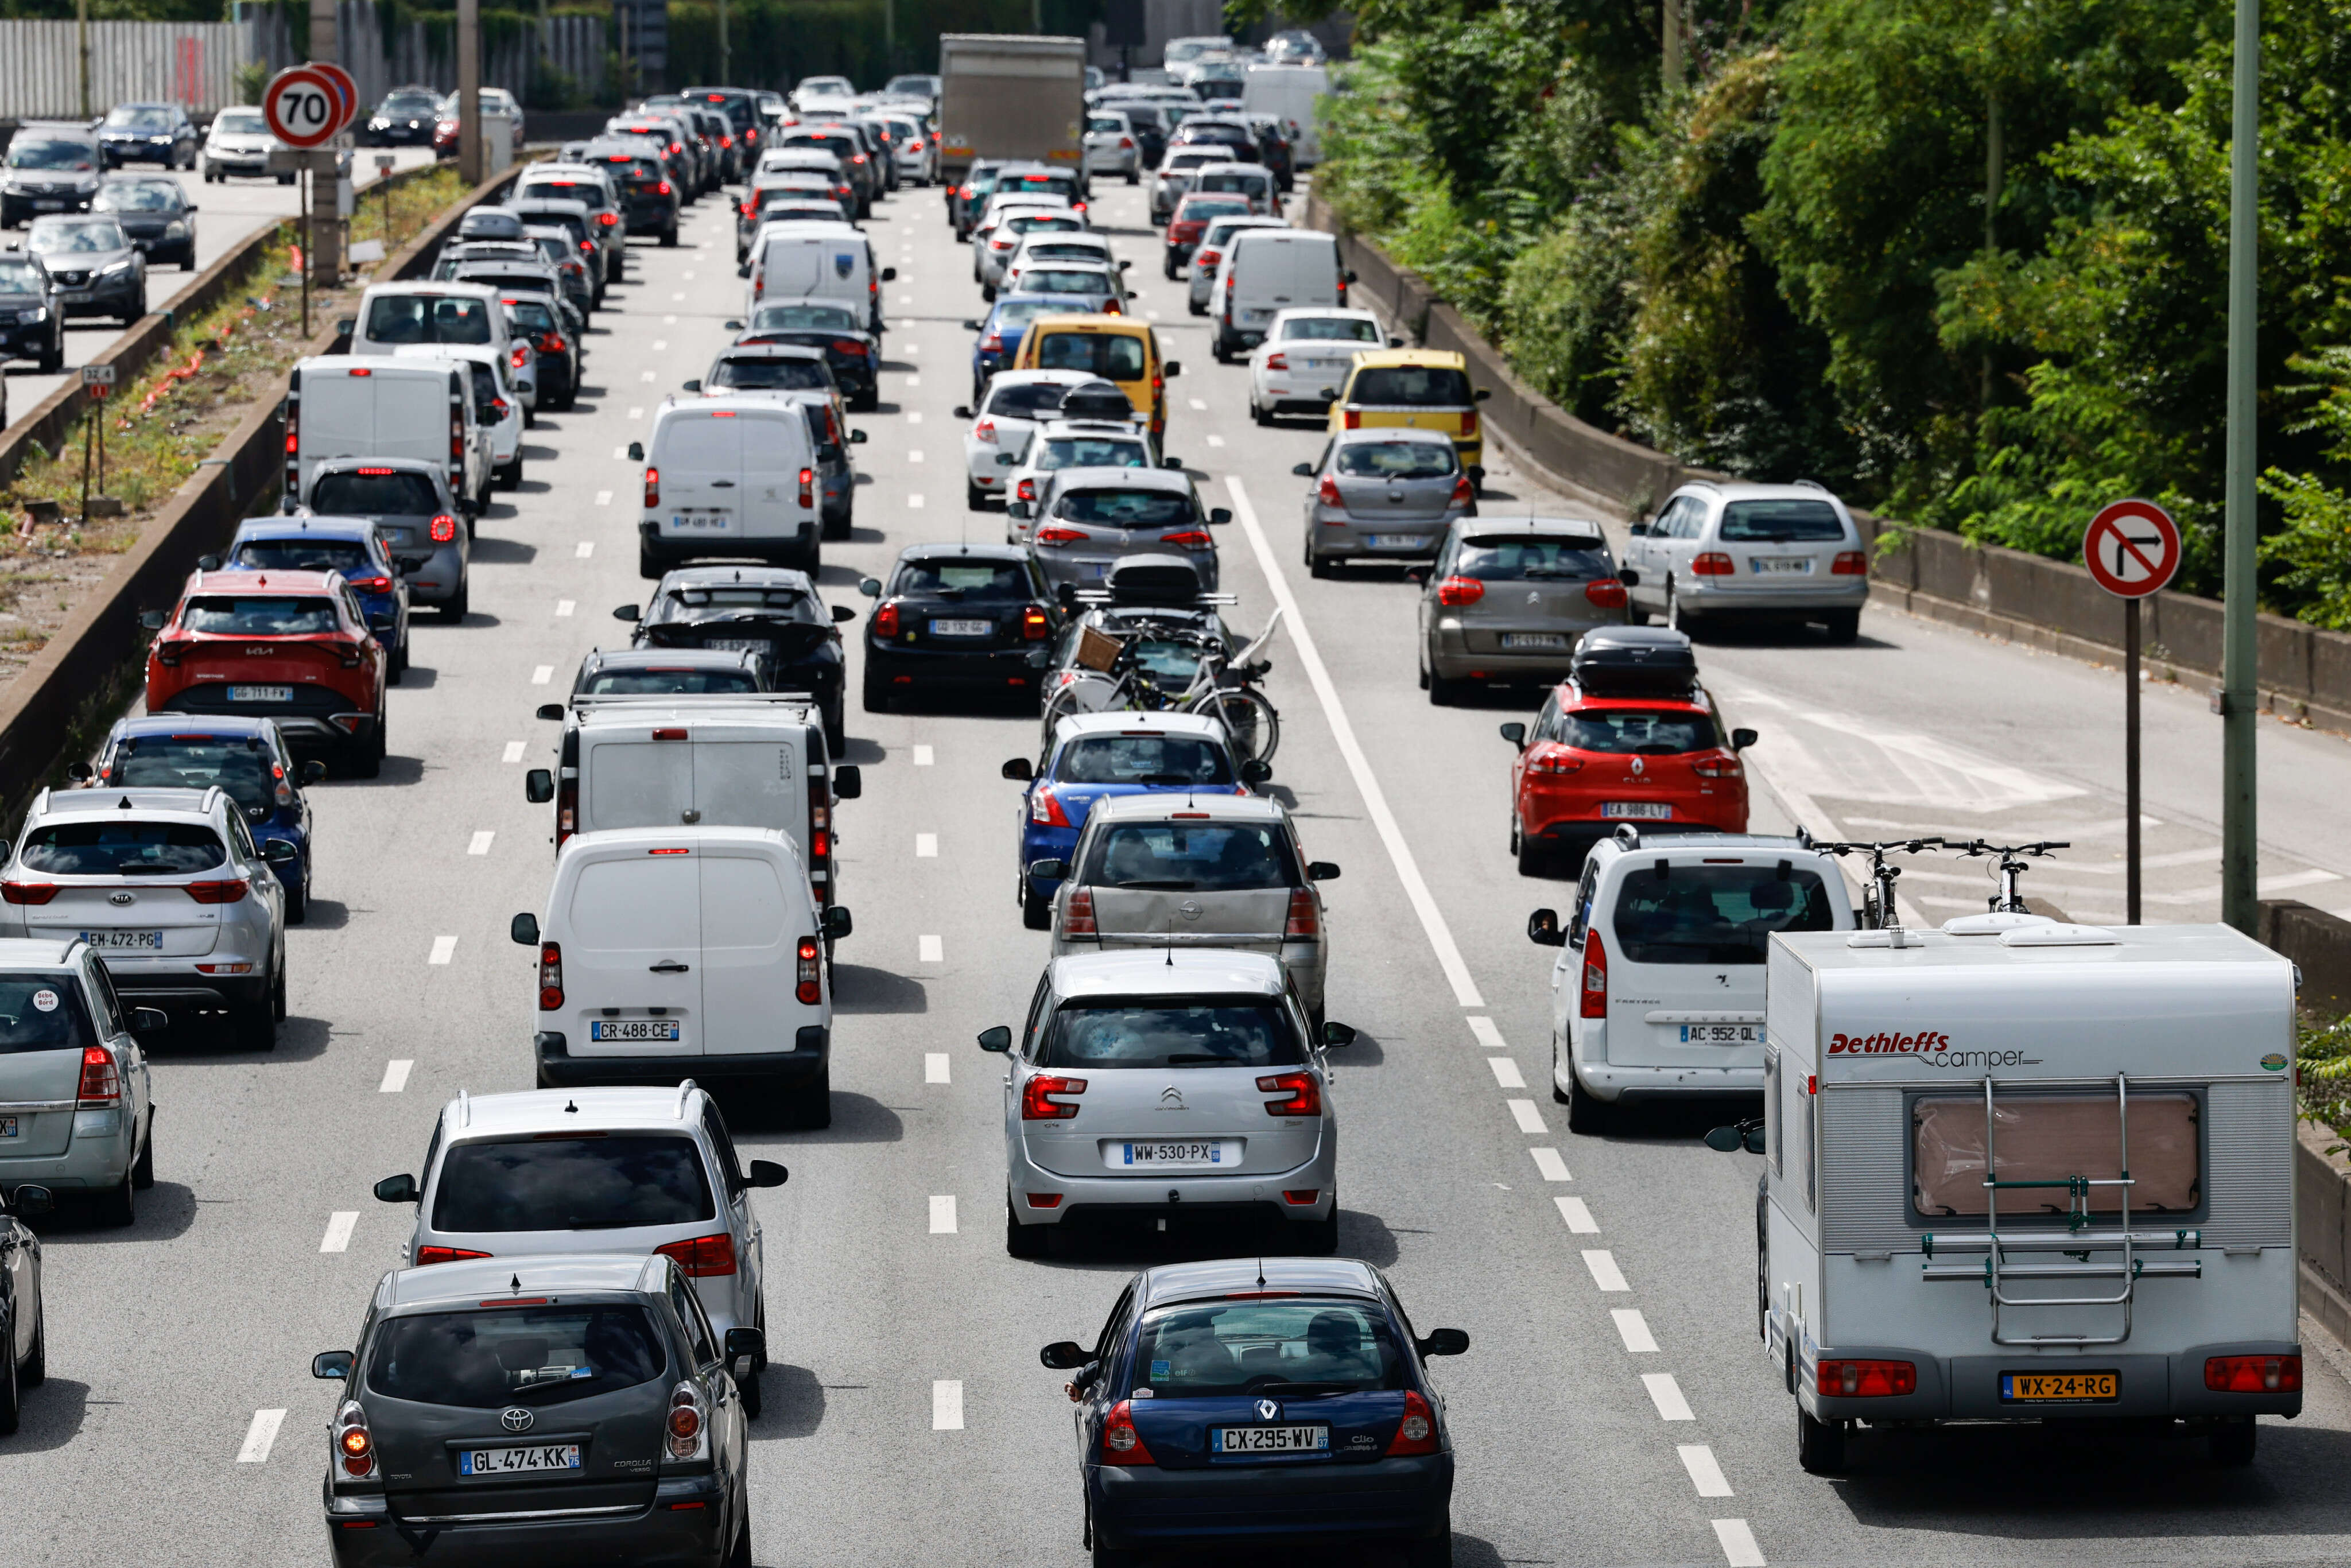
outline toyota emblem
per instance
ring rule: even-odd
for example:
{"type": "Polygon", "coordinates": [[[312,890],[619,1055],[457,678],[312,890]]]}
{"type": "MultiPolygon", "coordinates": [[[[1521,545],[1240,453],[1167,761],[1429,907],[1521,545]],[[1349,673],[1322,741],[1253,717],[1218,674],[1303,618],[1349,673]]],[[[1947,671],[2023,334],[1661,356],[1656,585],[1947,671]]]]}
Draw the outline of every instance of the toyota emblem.
{"type": "Polygon", "coordinates": [[[1186,899],[1177,907],[1177,912],[1188,921],[1197,921],[1204,912],[1202,905],[1196,900],[1186,899]]]}
{"type": "Polygon", "coordinates": [[[535,1415],[530,1409],[518,1406],[510,1406],[502,1411],[500,1418],[502,1426],[510,1432],[519,1433],[528,1430],[534,1424],[535,1415]]]}
{"type": "Polygon", "coordinates": [[[132,904],[135,900],[135,894],[127,891],[119,891],[109,895],[109,902],[114,905],[124,906],[132,904]]]}
{"type": "Polygon", "coordinates": [[[1255,1406],[1260,1419],[1270,1422],[1279,1419],[1280,1413],[1280,1407],[1278,1403],[1270,1399],[1260,1399],[1255,1406]]]}

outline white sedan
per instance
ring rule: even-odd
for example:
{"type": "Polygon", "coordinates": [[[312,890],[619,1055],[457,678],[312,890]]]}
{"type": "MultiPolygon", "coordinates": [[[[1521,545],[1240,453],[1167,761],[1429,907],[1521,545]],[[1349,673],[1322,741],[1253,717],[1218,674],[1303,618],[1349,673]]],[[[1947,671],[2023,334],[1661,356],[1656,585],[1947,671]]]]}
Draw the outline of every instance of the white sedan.
{"type": "Polygon", "coordinates": [[[1249,358],[1249,409],[1254,421],[1266,425],[1279,413],[1324,415],[1331,399],[1343,387],[1357,352],[1401,345],[1401,339],[1384,338],[1377,319],[1368,310],[1317,307],[1280,310],[1249,358]]]}
{"type": "Polygon", "coordinates": [[[1039,425],[1057,415],[1063,396],[1072,386],[1099,379],[1089,372],[1071,371],[1003,371],[989,381],[986,404],[976,410],[965,405],[955,409],[956,417],[973,420],[963,439],[967,507],[978,510],[992,500],[1000,503],[1006,492],[1006,476],[1039,425]]]}

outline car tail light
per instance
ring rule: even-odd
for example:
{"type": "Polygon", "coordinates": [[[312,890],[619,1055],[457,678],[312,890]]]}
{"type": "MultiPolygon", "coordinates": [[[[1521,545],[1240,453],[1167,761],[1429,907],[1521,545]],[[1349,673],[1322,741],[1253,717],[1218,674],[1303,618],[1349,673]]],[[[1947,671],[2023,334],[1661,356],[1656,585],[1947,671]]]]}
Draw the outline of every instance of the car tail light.
{"type": "Polygon", "coordinates": [[[454,515],[444,513],[434,517],[429,526],[429,537],[432,542],[438,543],[453,542],[456,536],[457,521],[454,515]]]}
{"type": "Polygon", "coordinates": [[[1215,541],[1205,530],[1195,528],[1162,536],[1159,543],[1190,549],[1209,549],[1214,547],[1215,541]]]}
{"type": "Polygon", "coordinates": [[[377,575],[346,580],[350,587],[358,592],[375,594],[390,592],[393,584],[390,576],[377,575]]]}
{"type": "Polygon", "coordinates": [[[738,1270],[732,1234],[723,1231],[659,1246],[653,1251],[675,1260],[689,1278],[732,1276],[738,1270]]]}
{"type": "Polygon", "coordinates": [[[1269,356],[1265,362],[1264,368],[1270,371],[1288,371],[1290,368],[1285,354],[1277,352],[1269,356]]]}
{"type": "Polygon", "coordinates": [[[413,1262],[418,1266],[433,1265],[455,1261],[476,1260],[492,1257],[488,1252],[437,1245],[420,1245],[415,1250],[413,1262]]]}
{"type": "Polygon", "coordinates": [[[1459,434],[1463,438],[1475,437],[1479,434],[1480,415],[1477,410],[1472,409],[1461,414],[1459,434]]]}
{"type": "Polygon", "coordinates": [[[1626,607],[1628,599],[1625,588],[1621,580],[1614,578],[1603,578],[1587,584],[1584,590],[1586,600],[1596,608],[1608,609],[1622,609],[1626,607]]]}
{"type": "Polygon", "coordinates": [[[850,356],[865,357],[868,351],[865,343],[852,340],[833,340],[829,346],[833,351],[850,356]]]}
{"type": "Polygon", "coordinates": [[[1917,1392],[1916,1364],[1906,1361],[1875,1360],[1823,1360],[1816,1364],[1816,1390],[1819,1395],[1844,1397],[1864,1397],[1905,1396],[1917,1392]]]}
{"type": "Polygon", "coordinates": [[[821,1000],[820,949],[814,936],[804,936],[799,940],[797,950],[796,998],[804,1005],[818,1005],[821,1000]]]}
{"type": "Polygon", "coordinates": [[[1122,151],[1133,150],[1136,144],[1131,137],[1122,136],[1118,148],[1122,151]]]}
{"type": "Polygon", "coordinates": [[[1065,936],[1099,936],[1091,890],[1078,889],[1071,893],[1064,915],[1061,935],[1065,936]]]}
{"type": "Polygon", "coordinates": [[[1735,574],[1736,569],[1734,561],[1727,553],[1715,551],[1698,553],[1692,561],[1691,570],[1695,576],[1730,576],[1735,574]]]}
{"type": "Polygon", "coordinates": [[[375,1449],[363,1407],[355,1400],[346,1400],[337,1414],[333,1440],[334,1455],[341,1472],[349,1478],[364,1479],[374,1474],[376,1467],[375,1449]]]}
{"type": "Polygon", "coordinates": [[[1721,756],[1697,762],[1692,765],[1694,774],[1706,779],[1736,778],[1743,777],[1743,765],[1735,758],[1721,756]]]}
{"type": "Polygon", "coordinates": [[[1040,782],[1031,792],[1029,801],[1029,819],[1035,823],[1066,828],[1071,826],[1051,784],[1040,782]]]}
{"type": "Polygon", "coordinates": [[[1057,1095],[1080,1096],[1086,1091],[1087,1080],[1040,1073],[1029,1079],[1022,1089],[1021,1115],[1023,1120],[1068,1120],[1077,1117],[1081,1107],[1052,1098],[1057,1095]]]}
{"type": "Polygon", "coordinates": [[[900,635],[900,607],[893,601],[878,606],[872,616],[872,626],[876,636],[883,640],[893,640],[900,635]]]}
{"type": "Polygon", "coordinates": [[[1475,487],[1468,475],[1465,472],[1458,476],[1450,497],[1450,504],[1459,506],[1471,504],[1475,498],[1475,487]]]}
{"type": "Polygon", "coordinates": [[[1326,474],[1321,479],[1317,491],[1317,502],[1323,506],[1344,508],[1345,503],[1334,476],[1326,474]]]}
{"type": "Polygon", "coordinates": [[[195,882],[184,884],[184,890],[196,904],[210,905],[224,905],[238,903],[246,897],[250,888],[249,880],[240,879],[195,882]]]}
{"type": "Polygon", "coordinates": [[[564,995],[560,947],[559,943],[546,942],[541,945],[539,966],[539,1009],[543,1011],[559,1010],[564,1004],[564,995]]]}
{"type": "Polygon", "coordinates": [[[1205,267],[1213,267],[1220,258],[1220,253],[1204,249],[1196,253],[1195,260],[1205,267]]]}
{"type": "Polygon", "coordinates": [[[1098,1462],[1103,1465],[1126,1467],[1156,1465],[1134,1424],[1131,1401],[1120,1400],[1105,1416],[1102,1432],[1098,1462]]]}
{"type": "Polygon", "coordinates": [[[1080,529],[1054,527],[1037,529],[1030,542],[1040,547],[1057,547],[1083,541],[1089,537],[1080,529]]]}
{"type": "Polygon", "coordinates": [[[563,779],[559,785],[557,806],[558,849],[577,831],[578,784],[576,777],[563,779]]]}
{"type": "Polygon", "coordinates": [[[670,1458],[680,1460],[691,1460],[701,1457],[706,1452],[707,1437],[700,1396],[692,1383],[681,1381],[671,1396],[669,1412],[664,1426],[666,1448],[670,1458]]]}
{"type": "Polygon", "coordinates": [[[649,466],[645,471],[643,481],[643,505],[649,508],[658,507],[660,501],[660,477],[658,468],[649,466]]]}
{"type": "Polygon", "coordinates": [[[668,181],[664,180],[658,183],[655,188],[655,193],[665,196],[673,193],[673,189],[668,181]]]}
{"type": "Polygon", "coordinates": [[[58,884],[11,882],[0,883],[0,899],[12,905],[44,905],[52,901],[59,890],[58,884]]]}
{"type": "Polygon", "coordinates": [[[1024,608],[1021,622],[1023,641],[1046,641],[1050,635],[1050,617],[1042,607],[1032,604],[1024,608]]]}
{"type": "Polygon", "coordinates": [[[1855,550],[1839,552],[1834,557],[1832,565],[1832,575],[1845,576],[1865,576],[1867,571],[1867,558],[1864,551],[1855,550]]]}
{"type": "Polygon", "coordinates": [[[114,1057],[104,1046],[91,1045],[84,1048],[77,1096],[78,1109],[97,1109],[119,1105],[120,1098],[120,1081],[114,1057]]]}
{"type": "Polygon", "coordinates": [[[566,342],[559,335],[549,333],[541,340],[541,347],[549,353],[562,353],[566,349],[566,342]]]}
{"type": "Polygon", "coordinates": [[[997,437],[996,424],[992,418],[984,417],[977,423],[973,433],[975,440],[991,444],[995,444],[997,437]]]}
{"type": "Polygon", "coordinates": [[[1319,937],[1319,916],[1313,894],[1303,887],[1291,890],[1284,931],[1284,940],[1319,937]]]}
{"type": "Polygon", "coordinates": [[[2299,1392],[2303,1385],[2303,1363],[2300,1354],[2282,1355],[2241,1355],[2207,1358],[2204,1372],[2205,1387],[2210,1391],[2239,1393],[2299,1392]]]}
{"type": "Polygon", "coordinates": [[[1014,241],[1008,237],[999,237],[990,240],[991,249],[1001,251],[1010,249],[1014,241]]]}
{"type": "Polygon", "coordinates": [[[1407,1390],[1404,1415],[1395,1437],[1385,1451],[1385,1457],[1406,1457],[1433,1454],[1439,1451],[1437,1429],[1431,1407],[1417,1391],[1407,1390]]]}
{"type": "Polygon", "coordinates": [[[388,466],[361,466],[353,471],[360,476],[390,476],[397,471],[388,466]]]}
{"type": "Polygon", "coordinates": [[[1343,424],[1344,428],[1351,430],[1362,428],[1362,416],[1360,411],[1350,409],[1345,412],[1343,424]]]}
{"type": "Polygon", "coordinates": [[[1106,299],[1102,307],[1102,313],[1109,314],[1123,314],[1123,308],[1119,300],[1113,298],[1106,299]]]}
{"type": "Polygon", "coordinates": [[[1016,488],[1016,498],[1022,501],[1032,502],[1036,499],[1035,480],[1030,477],[1024,477],[1019,483],[1016,488]]]}
{"type": "Polygon", "coordinates": [[[619,221],[617,214],[611,212],[607,211],[597,214],[598,221],[601,226],[609,227],[617,225],[619,221]]]}
{"type": "Polygon", "coordinates": [[[1455,576],[1445,580],[1438,584],[1438,597],[1440,604],[1452,607],[1461,607],[1478,603],[1485,595],[1483,581],[1475,579],[1455,576]]]}
{"type": "Polygon", "coordinates": [[[1267,1102],[1265,1107],[1269,1115],[1278,1117],[1319,1116],[1322,1111],[1319,1085],[1313,1074],[1305,1071],[1258,1077],[1257,1088],[1262,1092],[1281,1094],[1283,1098],[1267,1102]]]}
{"type": "Polygon", "coordinates": [[[274,782],[274,791],[277,803],[281,806],[293,804],[293,789],[283,766],[273,762],[271,770],[274,782]]]}
{"type": "Polygon", "coordinates": [[[814,503],[813,484],[813,469],[804,466],[799,472],[799,504],[804,507],[812,507],[814,503]]]}
{"type": "Polygon", "coordinates": [[[1604,944],[1596,932],[1587,932],[1581,978],[1580,1018],[1605,1019],[1607,997],[1607,961],[1604,944]]]}
{"type": "Polygon", "coordinates": [[[1526,764],[1526,772],[1539,775],[1562,776],[1580,771],[1584,765],[1583,760],[1566,750],[1546,749],[1540,752],[1531,753],[1526,764]]]}
{"type": "Polygon", "coordinates": [[[1281,1189],[1284,1201],[1294,1206],[1310,1207],[1317,1202],[1321,1192],[1319,1188],[1302,1189],[1281,1189]]]}

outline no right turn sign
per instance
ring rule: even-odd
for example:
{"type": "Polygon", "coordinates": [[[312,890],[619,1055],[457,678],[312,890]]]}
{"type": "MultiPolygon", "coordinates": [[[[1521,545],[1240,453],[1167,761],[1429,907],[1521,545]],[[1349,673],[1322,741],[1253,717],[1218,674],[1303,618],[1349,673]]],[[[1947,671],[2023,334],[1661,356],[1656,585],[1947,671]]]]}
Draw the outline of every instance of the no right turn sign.
{"type": "Polygon", "coordinates": [[[2094,579],[2108,592],[2123,598],[2143,598],[2167,586],[2180,567],[2182,539],[2177,525],[2161,507],[2145,500],[2126,499],[2107,505],[2091,521],[2084,540],[2085,563],[2094,579]]]}

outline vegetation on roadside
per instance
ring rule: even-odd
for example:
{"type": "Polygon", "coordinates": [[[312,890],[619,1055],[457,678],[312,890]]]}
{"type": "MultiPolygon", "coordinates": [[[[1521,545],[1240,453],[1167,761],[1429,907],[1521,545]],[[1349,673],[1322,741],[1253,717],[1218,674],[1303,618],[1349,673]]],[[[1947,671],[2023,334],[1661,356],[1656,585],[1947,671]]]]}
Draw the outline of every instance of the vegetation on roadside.
{"type": "Polygon", "coordinates": [[[2351,1138],[2351,1019],[2317,1020],[2305,1018],[2297,1022],[2298,1100],[2301,1116],[2323,1123],[2346,1138],[2351,1138]]]}

